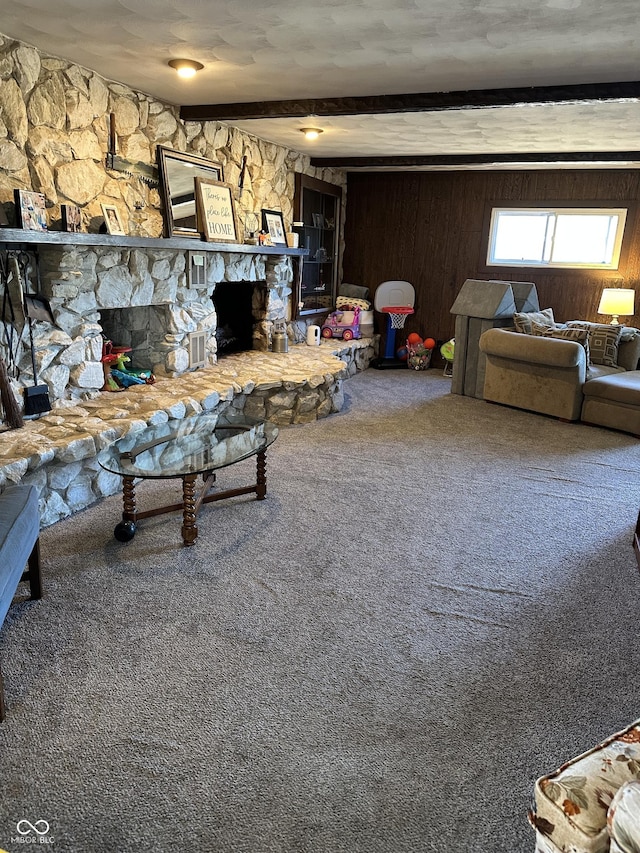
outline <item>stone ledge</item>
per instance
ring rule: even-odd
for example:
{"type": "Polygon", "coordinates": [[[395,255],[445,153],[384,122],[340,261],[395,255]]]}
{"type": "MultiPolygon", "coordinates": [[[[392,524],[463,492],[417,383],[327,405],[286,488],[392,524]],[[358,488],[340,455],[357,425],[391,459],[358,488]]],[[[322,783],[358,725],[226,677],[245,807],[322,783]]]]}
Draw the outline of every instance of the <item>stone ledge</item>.
{"type": "Polygon", "coordinates": [[[169,379],[160,379],[152,386],[134,386],[122,392],[103,392],[96,398],[81,402],[59,401],[50,412],[35,420],[27,421],[22,429],[0,432],[0,492],[9,483],[32,483],[39,488],[42,526],[46,526],[87,506],[102,497],[120,491],[122,479],[101,469],[94,458],[100,450],[121,436],[176,417],[231,409],[250,416],[266,418],[280,425],[307,423],[340,410],[343,404],[343,380],[368,366],[377,351],[378,339],[374,337],[347,342],[323,340],[318,348],[294,344],[286,354],[257,351],[228,356],[215,365],[169,379]]]}

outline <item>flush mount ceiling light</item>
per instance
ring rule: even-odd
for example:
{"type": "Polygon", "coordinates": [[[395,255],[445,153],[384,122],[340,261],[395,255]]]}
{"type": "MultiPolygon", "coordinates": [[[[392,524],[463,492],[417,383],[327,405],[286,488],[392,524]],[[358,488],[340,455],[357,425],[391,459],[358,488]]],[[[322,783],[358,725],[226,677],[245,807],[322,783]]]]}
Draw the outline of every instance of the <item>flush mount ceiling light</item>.
{"type": "Polygon", "coordinates": [[[194,60],[186,59],[173,59],[168,61],[168,65],[174,69],[175,69],[179,76],[185,78],[192,78],[200,70],[204,68],[203,64],[194,60]]]}
{"type": "Polygon", "coordinates": [[[308,127],[304,127],[299,130],[304,134],[306,139],[310,140],[317,139],[319,135],[324,131],[320,128],[308,127]]]}

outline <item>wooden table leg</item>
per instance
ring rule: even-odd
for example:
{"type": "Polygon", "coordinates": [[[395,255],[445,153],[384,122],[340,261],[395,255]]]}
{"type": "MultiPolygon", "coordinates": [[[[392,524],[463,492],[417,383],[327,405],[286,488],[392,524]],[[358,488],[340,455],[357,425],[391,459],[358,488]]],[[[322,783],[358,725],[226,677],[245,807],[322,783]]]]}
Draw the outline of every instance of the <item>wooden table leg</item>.
{"type": "Polygon", "coordinates": [[[128,542],[132,540],[136,531],[137,513],[135,495],[134,478],[125,474],[123,477],[123,508],[122,519],[116,526],[114,530],[114,535],[117,540],[121,542],[128,542]]]}
{"type": "Polygon", "coordinates": [[[134,481],[134,477],[128,476],[123,476],[123,512],[122,517],[123,521],[131,521],[135,523],[136,519],[136,505],[134,481]]]}
{"type": "Polygon", "coordinates": [[[194,544],[198,534],[198,529],[195,522],[196,518],[196,503],[195,490],[197,474],[188,474],[183,477],[183,523],[181,531],[184,545],[189,546],[194,544]]]}
{"type": "Polygon", "coordinates": [[[257,453],[257,475],[256,490],[257,500],[265,500],[267,488],[266,473],[266,449],[257,453]]]}

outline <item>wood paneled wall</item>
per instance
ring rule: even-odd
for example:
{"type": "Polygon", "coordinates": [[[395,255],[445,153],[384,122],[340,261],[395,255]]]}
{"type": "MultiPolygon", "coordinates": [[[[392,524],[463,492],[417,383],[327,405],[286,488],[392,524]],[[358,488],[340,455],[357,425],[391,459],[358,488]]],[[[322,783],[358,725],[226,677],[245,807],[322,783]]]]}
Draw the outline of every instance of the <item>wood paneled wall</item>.
{"type": "MultiPolygon", "coordinates": [[[[343,281],[368,286],[372,294],[380,283],[391,278],[411,281],[416,291],[416,314],[408,320],[405,328],[444,342],[453,336],[455,319],[449,310],[466,278],[533,281],[537,287],[541,308],[552,307],[558,322],[578,318],[607,323],[609,319],[596,313],[603,287],[620,286],[636,288],[636,317],[622,319],[629,325],[640,326],[640,237],[635,209],[640,198],[640,172],[632,170],[577,170],[531,171],[420,172],[348,174],[343,281]],[[618,271],[545,271],[520,268],[486,268],[486,258],[490,208],[504,202],[531,203],[592,203],[630,207],[618,271]]],[[[376,314],[378,330],[383,331],[384,321],[376,314]]]]}

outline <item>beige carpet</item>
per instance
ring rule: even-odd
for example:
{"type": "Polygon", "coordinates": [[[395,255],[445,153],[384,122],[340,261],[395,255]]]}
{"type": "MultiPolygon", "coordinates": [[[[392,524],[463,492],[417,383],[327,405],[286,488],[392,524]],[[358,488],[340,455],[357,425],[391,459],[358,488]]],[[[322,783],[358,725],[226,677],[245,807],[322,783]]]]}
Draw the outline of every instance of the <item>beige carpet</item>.
{"type": "MultiPolygon", "coordinates": [[[[120,544],[110,535],[121,510],[117,496],[45,530],[42,536],[46,598],[14,605],[0,636],[0,653],[6,683],[7,719],[0,729],[0,849],[24,850],[14,839],[19,820],[47,820],[57,853],[199,850],[208,853],[423,853],[533,850],[534,837],[525,817],[535,777],[637,717],[639,579],[630,539],[640,504],[640,442],[627,435],[557,421],[454,395],[439,372],[367,371],[346,382],[348,404],[342,413],[308,426],[285,428],[268,455],[269,495],[263,503],[243,498],[202,509],[197,546],[182,548],[177,515],[144,520],[132,543],[120,544]]],[[[254,474],[252,464],[222,473],[221,485],[239,484],[254,474]]],[[[163,483],[140,491],[141,503],[161,498],[163,483]]]]}

